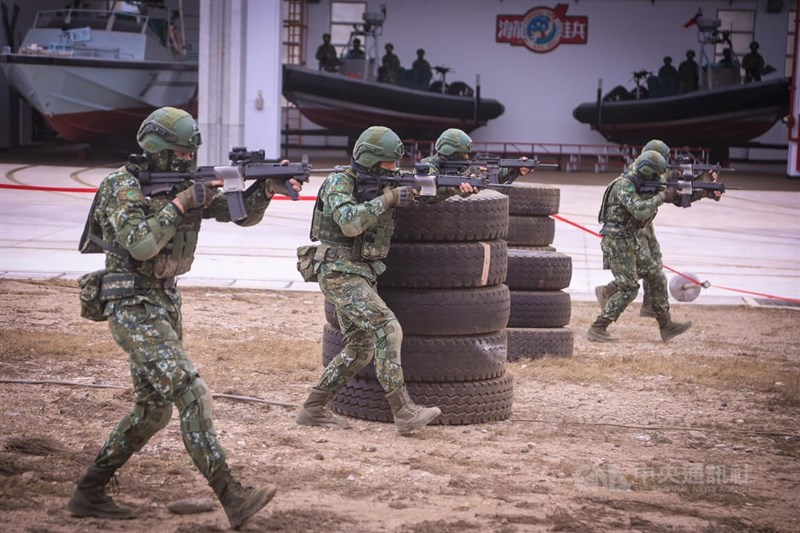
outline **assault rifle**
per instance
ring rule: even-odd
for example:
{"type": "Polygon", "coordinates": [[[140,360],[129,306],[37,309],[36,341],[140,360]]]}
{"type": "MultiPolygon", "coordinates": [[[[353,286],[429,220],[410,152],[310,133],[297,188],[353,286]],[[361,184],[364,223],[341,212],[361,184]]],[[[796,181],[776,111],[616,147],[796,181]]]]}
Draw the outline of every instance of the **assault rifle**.
{"type": "MultiPolygon", "coordinates": [[[[264,150],[248,151],[243,147],[233,147],[229,154],[232,165],[224,166],[205,166],[189,172],[167,172],[144,170],[139,171],[138,177],[143,193],[147,196],[170,191],[171,187],[189,181],[201,181],[222,180],[222,192],[226,198],[232,220],[237,221],[247,216],[244,203],[245,181],[254,180],[261,182],[266,179],[295,179],[301,182],[308,182],[311,171],[307,155],[303,155],[302,162],[285,164],[265,161],[264,150]]],[[[128,160],[135,165],[146,163],[146,155],[131,155],[128,160]]],[[[298,194],[287,184],[291,200],[298,200],[298,194]]]]}
{"type": "Polygon", "coordinates": [[[706,191],[706,197],[719,201],[715,192],[725,193],[729,189],[740,189],[736,187],[728,187],[724,182],[713,182],[697,181],[703,174],[713,172],[734,172],[734,168],[724,168],[719,165],[698,164],[692,163],[691,159],[679,157],[675,162],[668,165],[668,173],[671,177],[664,181],[637,181],[636,187],[639,192],[657,192],[668,187],[677,189],[681,199],[681,206],[687,208],[691,206],[691,197],[695,189],[706,191]]]}
{"type": "Polygon", "coordinates": [[[499,190],[505,192],[514,186],[510,183],[498,184],[496,172],[493,176],[487,173],[486,177],[464,176],[454,174],[444,174],[434,175],[428,174],[431,165],[424,163],[416,163],[414,172],[402,172],[395,175],[375,175],[365,171],[357,171],[357,195],[362,201],[374,198],[382,188],[388,185],[401,186],[410,186],[419,191],[420,196],[427,197],[437,196],[437,187],[459,187],[463,182],[479,189],[485,188],[499,190]]]}
{"type": "MultiPolygon", "coordinates": [[[[515,168],[517,169],[526,168],[534,171],[540,167],[547,168],[558,168],[558,164],[544,164],[534,157],[525,160],[506,158],[501,158],[489,155],[487,156],[478,156],[474,159],[468,160],[440,160],[438,169],[445,173],[454,173],[463,172],[471,168],[486,169],[486,173],[497,184],[497,176],[501,168],[515,168]]],[[[516,176],[506,183],[512,183],[517,176],[516,176]]]]}
{"type": "Polygon", "coordinates": [[[705,173],[709,173],[713,171],[718,173],[727,172],[735,172],[734,168],[722,168],[719,163],[714,165],[706,164],[694,163],[692,158],[687,156],[677,156],[673,162],[668,164],[668,171],[671,172],[672,176],[687,179],[695,180],[705,173]]]}

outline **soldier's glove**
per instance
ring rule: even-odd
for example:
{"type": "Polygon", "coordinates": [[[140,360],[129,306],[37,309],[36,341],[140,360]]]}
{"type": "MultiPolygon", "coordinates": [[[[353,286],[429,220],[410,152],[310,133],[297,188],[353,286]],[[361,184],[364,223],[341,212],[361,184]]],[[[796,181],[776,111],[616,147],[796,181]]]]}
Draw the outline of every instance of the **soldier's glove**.
{"type": "Polygon", "coordinates": [[[659,197],[660,195],[665,203],[672,203],[677,199],[678,194],[677,188],[673,187],[667,187],[659,193],[659,197]]]}
{"type": "Polygon", "coordinates": [[[196,182],[191,186],[177,194],[176,198],[180,203],[183,208],[184,212],[194,209],[207,207],[217,195],[217,190],[206,183],[208,182],[196,182]]]}
{"type": "Polygon", "coordinates": [[[412,204],[417,193],[413,187],[409,186],[402,186],[394,188],[388,189],[380,196],[385,209],[388,209],[393,207],[397,207],[399,208],[408,206],[412,204]]]}
{"type": "Polygon", "coordinates": [[[265,180],[265,189],[269,195],[279,194],[287,196],[290,196],[289,188],[290,186],[288,180],[273,178],[265,180]]]}

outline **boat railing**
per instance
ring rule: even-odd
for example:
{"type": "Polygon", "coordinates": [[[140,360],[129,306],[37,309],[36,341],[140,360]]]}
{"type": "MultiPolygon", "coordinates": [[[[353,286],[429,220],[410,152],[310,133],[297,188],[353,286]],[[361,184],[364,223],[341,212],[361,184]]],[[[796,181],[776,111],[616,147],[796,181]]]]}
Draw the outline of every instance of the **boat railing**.
{"type": "Polygon", "coordinates": [[[136,13],[109,11],[65,8],[67,9],[38,11],[33,28],[59,28],[64,30],[74,28],[82,28],[87,27],[97,30],[114,31],[134,33],[145,33],[149,26],[149,17],[136,13]]]}
{"type": "Polygon", "coordinates": [[[120,48],[101,48],[79,47],[73,47],[73,57],[99,59],[126,59],[130,60],[134,59],[134,54],[127,52],[122,52],[120,48]]]}
{"type": "MultiPolygon", "coordinates": [[[[497,154],[510,157],[535,156],[543,163],[559,163],[559,169],[568,172],[584,170],[587,164],[597,173],[624,169],[640,152],[642,146],[611,144],[579,144],[545,143],[497,142],[473,142],[473,146],[476,151],[497,154]]],[[[696,161],[707,162],[710,153],[708,148],[704,147],[683,146],[672,148],[677,154],[691,155],[696,161]]]]}

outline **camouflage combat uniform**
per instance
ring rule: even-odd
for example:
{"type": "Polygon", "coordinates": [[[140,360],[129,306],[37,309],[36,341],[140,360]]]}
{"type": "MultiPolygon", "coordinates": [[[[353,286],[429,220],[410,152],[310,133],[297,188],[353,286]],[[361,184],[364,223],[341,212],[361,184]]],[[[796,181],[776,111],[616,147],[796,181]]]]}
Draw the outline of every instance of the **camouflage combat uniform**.
{"type": "MultiPolygon", "coordinates": [[[[373,358],[378,380],[388,393],[405,385],[399,356],[403,333],[395,316],[378,294],[376,288],[377,277],[387,268],[381,260],[387,256],[394,227],[394,208],[385,209],[378,192],[372,199],[357,199],[355,172],[349,167],[343,171],[331,174],[324,182],[319,193],[312,226],[312,238],[320,240],[314,259],[314,267],[318,275],[320,288],[328,301],[335,306],[345,348],[325,368],[317,386],[319,390],[335,392],[373,358]]],[[[453,194],[453,188],[440,188],[436,197],[428,201],[439,201],[453,194]]]]}
{"type": "MultiPolygon", "coordinates": [[[[603,223],[601,247],[605,265],[611,269],[618,290],[607,301],[600,316],[611,321],[616,321],[629,304],[635,299],[639,289],[638,279],[643,279],[644,292],[657,316],[664,316],[669,310],[667,283],[663,270],[661,250],[653,229],[653,221],[663,200],[657,193],[638,193],[634,184],[635,169],[631,166],[610,184],[606,190],[598,220],[603,223]]],[[[692,201],[700,199],[705,192],[699,190],[693,192],[692,201]]],[[[680,197],[673,202],[680,206],[680,197]]]]}
{"type": "MultiPolygon", "coordinates": [[[[184,352],[182,341],[181,296],[175,285],[175,277],[188,271],[191,266],[202,219],[213,218],[221,222],[231,221],[225,199],[219,196],[207,208],[182,214],[170,200],[173,195],[161,195],[146,199],[137,178],[124,166],[110,175],[99,186],[92,216],[102,231],[102,238],[110,247],[106,252],[106,274],[103,279],[101,297],[105,302],[105,312],[113,338],[128,354],[135,403],[132,412],[121,419],[113,430],[94,461],[95,467],[118,469],[156,433],[170,422],[173,403],[178,407],[184,444],[195,465],[208,480],[225,461],[226,452],[218,441],[211,419],[211,393],[184,352]],[[161,250],[153,259],[135,261],[127,251],[156,236],[161,250]],[[135,224],[135,230],[121,232],[129,224],[135,224]]],[[[252,226],[260,221],[269,202],[261,185],[248,193],[245,199],[248,217],[235,223],[241,226],[252,226]]]]}

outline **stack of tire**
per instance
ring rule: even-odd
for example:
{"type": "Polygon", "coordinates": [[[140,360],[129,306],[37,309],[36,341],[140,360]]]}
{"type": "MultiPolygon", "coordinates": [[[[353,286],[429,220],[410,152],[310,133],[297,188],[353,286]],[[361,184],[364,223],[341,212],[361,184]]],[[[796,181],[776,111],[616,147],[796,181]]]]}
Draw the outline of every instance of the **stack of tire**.
{"type": "MultiPolygon", "coordinates": [[[[443,202],[430,204],[423,201],[396,211],[395,230],[389,255],[384,261],[388,268],[378,279],[379,294],[396,315],[403,329],[401,360],[409,394],[417,404],[441,407],[442,414],[435,423],[457,425],[503,420],[510,417],[513,399],[513,378],[505,373],[506,353],[506,327],[510,310],[509,288],[503,284],[507,270],[508,196],[488,190],[466,198],[452,197],[443,202]]],[[[385,394],[375,374],[374,364],[364,367],[332,398],[331,409],[339,414],[370,420],[392,422],[393,418],[385,394]]],[[[327,363],[342,350],[342,340],[334,307],[326,302],[326,324],[323,334],[323,364],[327,363]]]]}
{"type": "Polygon", "coordinates": [[[513,189],[507,192],[509,198],[508,265],[506,284],[510,288],[511,306],[508,326],[506,330],[508,342],[507,354],[508,360],[533,359],[547,355],[572,357],[574,337],[572,330],[567,327],[571,317],[571,297],[564,289],[570,285],[572,274],[572,258],[556,251],[552,245],[555,233],[555,221],[550,215],[558,214],[560,199],[560,188],[539,184],[515,182],[513,189]]]}

